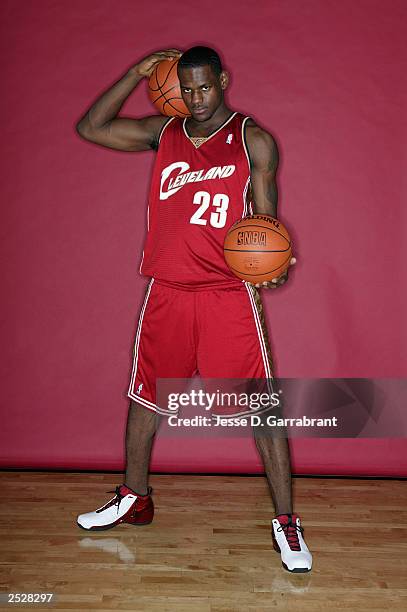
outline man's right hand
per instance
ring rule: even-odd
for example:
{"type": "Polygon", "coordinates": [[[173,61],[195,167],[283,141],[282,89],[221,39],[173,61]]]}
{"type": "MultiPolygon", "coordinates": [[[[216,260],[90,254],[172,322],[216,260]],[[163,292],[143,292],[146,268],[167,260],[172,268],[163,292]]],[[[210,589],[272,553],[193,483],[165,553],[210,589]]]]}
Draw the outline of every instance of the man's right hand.
{"type": "Polygon", "coordinates": [[[170,49],[168,50],[158,51],[146,57],[140,62],[134,66],[132,70],[138,74],[143,77],[149,77],[158,63],[164,60],[173,60],[178,59],[182,54],[182,52],[176,49],[170,49]]]}
{"type": "Polygon", "coordinates": [[[153,53],[143,59],[127,71],[123,77],[99,97],[83,118],[77,123],[77,131],[85,139],[100,145],[123,151],[143,151],[157,148],[158,139],[162,128],[169,118],[163,115],[154,115],[137,119],[118,116],[123,103],[144,77],[149,77],[157,64],[163,60],[177,60],[182,54],[180,50],[170,49],[153,53]]]}

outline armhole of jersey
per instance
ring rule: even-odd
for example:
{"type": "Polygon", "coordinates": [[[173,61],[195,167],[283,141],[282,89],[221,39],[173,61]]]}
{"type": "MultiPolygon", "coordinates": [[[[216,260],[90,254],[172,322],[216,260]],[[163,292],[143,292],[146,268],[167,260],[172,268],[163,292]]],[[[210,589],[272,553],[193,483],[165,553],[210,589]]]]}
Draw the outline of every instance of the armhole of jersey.
{"type": "Polygon", "coordinates": [[[245,131],[246,121],[251,118],[247,116],[242,120],[241,133],[243,146],[245,153],[248,165],[249,177],[246,183],[245,188],[243,194],[243,213],[242,218],[249,214],[253,214],[253,208],[251,200],[248,204],[247,199],[247,192],[249,188],[249,184],[251,183],[251,162],[246,141],[245,131]]]}
{"type": "Polygon", "coordinates": [[[166,128],[173,119],[175,119],[175,117],[170,117],[163,125],[159,133],[158,139],[157,142],[157,150],[158,150],[163,133],[166,128]]]}
{"type": "Polygon", "coordinates": [[[249,173],[250,175],[251,171],[251,161],[247,145],[245,132],[245,128],[247,120],[251,118],[247,116],[243,119],[241,128],[242,132],[242,141],[248,165],[249,173]]]}

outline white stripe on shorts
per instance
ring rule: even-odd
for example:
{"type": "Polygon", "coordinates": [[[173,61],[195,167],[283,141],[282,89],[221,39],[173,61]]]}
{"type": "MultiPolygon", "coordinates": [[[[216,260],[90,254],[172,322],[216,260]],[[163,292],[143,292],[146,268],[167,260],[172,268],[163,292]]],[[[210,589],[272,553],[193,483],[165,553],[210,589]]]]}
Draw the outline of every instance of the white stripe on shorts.
{"type": "Polygon", "coordinates": [[[128,394],[132,397],[130,394],[134,385],[136,377],[139,351],[139,347],[141,334],[142,325],[144,314],[151,291],[152,286],[154,282],[154,278],[152,278],[149,284],[141,311],[137,330],[134,348],[133,353],[133,365],[131,379],[128,394]]]}
{"type": "Polygon", "coordinates": [[[163,409],[146,399],[134,393],[133,390],[137,374],[138,361],[139,355],[139,348],[142,330],[142,326],[144,315],[150,295],[153,283],[154,283],[154,278],[152,278],[146,292],[146,294],[141,311],[137,330],[133,354],[133,365],[131,379],[129,389],[127,395],[133,400],[138,402],[145,407],[162,415],[168,416],[175,413],[173,411],[163,409]]]}
{"type": "Polygon", "coordinates": [[[254,298],[253,293],[255,289],[249,282],[244,282],[245,286],[248,293],[253,313],[260,344],[267,381],[268,389],[270,393],[273,393],[272,385],[271,383],[272,375],[267,355],[266,342],[264,336],[261,322],[254,298]]]}

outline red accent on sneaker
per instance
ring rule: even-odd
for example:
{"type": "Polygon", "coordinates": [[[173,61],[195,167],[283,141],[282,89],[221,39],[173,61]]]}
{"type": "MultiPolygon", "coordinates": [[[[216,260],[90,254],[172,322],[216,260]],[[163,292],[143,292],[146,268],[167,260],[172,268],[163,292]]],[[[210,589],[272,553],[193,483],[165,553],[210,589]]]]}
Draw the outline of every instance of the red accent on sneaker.
{"type": "Polygon", "coordinates": [[[136,500],[129,509],[120,519],[114,522],[111,526],[125,522],[126,523],[137,525],[144,525],[152,522],[154,514],[154,505],[151,496],[152,488],[148,486],[147,495],[141,496],[137,494],[125,485],[123,484],[118,486],[115,491],[108,491],[111,492],[116,492],[116,497],[114,498],[97,511],[96,509],[96,513],[100,513],[113,505],[119,505],[122,498],[129,494],[136,496],[136,500]]]}
{"type": "Polygon", "coordinates": [[[132,507],[131,512],[126,515],[124,522],[136,525],[143,525],[151,523],[153,519],[154,513],[154,507],[153,502],[151,497],[152,489],[151,487],[148,487],[147,495],[141,496],[137,494],[137,499],[135,503],[132,507]]]}
{"type": "Polygon", "coordinates": [[[290,518],[291,516],[291,521],[294,525],[296,522],[297,517],[298,519],[298,515],[294,513],[290,514],[284,514],[276,515],[275,518],[277,518],[279,520],[280,524],[287,524],[290,522],[290,518]]]}
{"type": "Polygon", "coordinates": [[[302,528],[296,525],[296,521],[298,516],[297,514],[280,514],[275,517],[279,522],[284,532],[289,546],[291,550],[296,551],[300,551],[301,547],[298,538],[298,529],[302,532],[302,528]]]}
{"type": "Polygon", "coordinates": [[[128,494],[135,495],[136,493],[136,492],[123,483],[119,488],[119,491],[121,495],[125,496],[128,494]]]}
{"type": "Polygon", "coordinates": [[[135,495],[136,495],[141,498],[147,497],[152,494],[152,489],[151,487],[147,487],[147,493],[143,495],[140,494],[123,483],[124,484],[120,485],[119,490],[120,494],[124,496],[128,494],[135,495]]]}

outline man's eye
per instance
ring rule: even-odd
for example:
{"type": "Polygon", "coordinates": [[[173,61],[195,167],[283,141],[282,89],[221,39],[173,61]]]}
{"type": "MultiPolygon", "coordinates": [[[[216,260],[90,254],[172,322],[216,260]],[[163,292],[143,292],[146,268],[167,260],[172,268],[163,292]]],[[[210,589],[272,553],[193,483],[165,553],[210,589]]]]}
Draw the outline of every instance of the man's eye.
{"type": "Polygon", "coordinates": [[[209,86],[204,86],[203,85],[202,90],[207,91],[209,88],[209,86]]]}
{"type": "Polygon", "coordinates": [[[183,88],[183,92],[186,93],[190,93],[191,90],[188,88],[183,88]]]}

